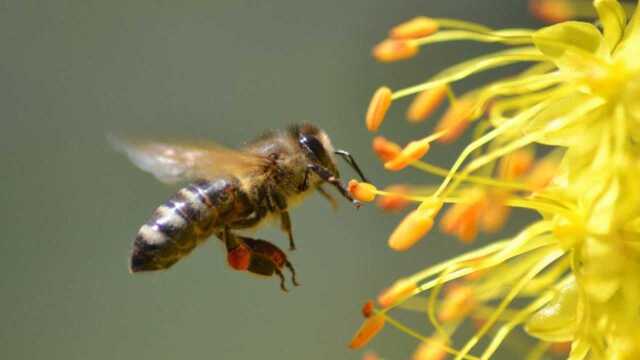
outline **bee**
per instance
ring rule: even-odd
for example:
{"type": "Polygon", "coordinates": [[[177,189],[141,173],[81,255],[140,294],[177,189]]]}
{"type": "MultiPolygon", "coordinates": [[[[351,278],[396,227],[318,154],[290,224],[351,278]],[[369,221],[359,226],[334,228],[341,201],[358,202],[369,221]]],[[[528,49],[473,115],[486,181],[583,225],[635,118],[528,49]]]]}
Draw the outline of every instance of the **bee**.
{"type": "Polygon", "coordinates": [[[301,124],[277,131],[270,131],[237,150],[206,142],[179,143],[144,140],[130,140],[111,137],[111,142],[116,149],[126,154],[135,165],[165,183],[190,182],[155,210],[148,221],[141,226],[134,241],[130,261],[131,273],[168,269],[210,237],[215,236],[223,243],[226,250],[226,260],[232,269],[267,276],[278,275],[282,291],[287,291],[283,270],[285,266],[291,273],[292,283],[297,286],[296,274],[284,251],[269,241],[238,235],[237,231],[254,228],[269,218],[279,219],[280,226],[288,238],[290,251],[295,249],[289,208],[310,192],[317,191],[335,206],[337,201],[321,186],[326,183],[336,188],[342,196],[359,208],[359,202],[353,199],[341,181],[336,162],[336,155],[341,157],[366,181],[365,177],[351,155],[343,150],[335,150],[325,132],[310,124],[301,124]]]}

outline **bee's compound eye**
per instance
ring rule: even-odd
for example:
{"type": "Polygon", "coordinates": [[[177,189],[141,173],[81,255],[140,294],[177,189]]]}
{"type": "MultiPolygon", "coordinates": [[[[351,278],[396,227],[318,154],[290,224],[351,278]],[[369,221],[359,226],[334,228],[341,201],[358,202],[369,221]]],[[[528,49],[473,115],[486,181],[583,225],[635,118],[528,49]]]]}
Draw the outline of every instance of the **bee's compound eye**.
{"type": "Polygon", "coordinates": [[[302,135],[300,138],[300,143],[307,147],[320,161],[327,157],[327,155],[323,145],[315,136],[302,135]]]}

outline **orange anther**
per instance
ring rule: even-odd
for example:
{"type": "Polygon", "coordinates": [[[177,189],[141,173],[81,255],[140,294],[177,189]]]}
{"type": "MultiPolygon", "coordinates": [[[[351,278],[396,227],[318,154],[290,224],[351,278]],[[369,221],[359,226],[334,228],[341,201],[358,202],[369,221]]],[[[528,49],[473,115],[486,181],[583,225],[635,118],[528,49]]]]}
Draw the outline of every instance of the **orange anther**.
{"type": "Polygon", "coordinates": [[[421,17],[416,17],[410,20],[397,25],[390,30],[389,34],[392,39],[405,39],[418,38],[428,36],[438,31],[439,26],[436,21],[428,17],[420,16],[421,17]]]}
{"type": "Polygon", "coordinates": [[[439,138],[439,141],[445,143],[449,143],[454,141],[459,138],[470,124],[475,110],[476,104],[473,98],[467,97],[462,97],[450,106],[440,120],[436,127],[436,131],[447,131],[443,136],[439,138]]]}
{"type": "Polygon", "coordinates": [[[458,203],[449,208],[444,215],[440,223],[441,229],[445,234],[456,234],[460,240],[465,243],[469,243],[473,241],[477,235],[480,218],[485,212],[488,205],[485,192],[477,189],[472,189],[467,192],[468,202],[462,203],[458,203]]]}
{"type": "Polygon", "coordinates": [[[371,184],[364,182],[359,182],[356,180],[350,180],[348,184],[348,190],[355,199],[364,202],[370,202],[374,200],[376,196],[376,192],[377,190],[375,186],[371,184]]]}
{"type": "Polygon", "coordinates": [[[377,89],[372,98],[367,110],[366,119],[366,126],[369,131],[376,131],[380,126],[384,120],[386,114],[391,104],[392,100],[392,93],[388,87],[384,87],[384,86],[377,89]]]}
{"type": "Polygon", "coordinates": [[[501,159],[498,172],[499,177],[504,180],[511,181],[520,177],[526,173],[531,169],[534,159],[534,153],[529,149],[523,149],[515,151],[501,159]]]}
{"type": "Polygon", "coordinates": [[[378,297],[378,303],[383,307],[388,307],[408,296],[409,296],[417,289],[417,285],[414,281],[407,279],[401,279],[396,281],[392,286],[382,292],[378,297]]]}
{"type": "Polygon", "coordinates": [[[445,348],[447,344],[447,340],[440,337],[435,336],[428,339],[420,344],[414,353],[412,359],[415,360],[440,360],[444,359],[447,355],[445,348]]]}
{"type": "Polygon", "coordinates": [[[374,47],[372,52],[375,59],[381,62],[391,62],[408,59],[414,56],[418,53],[418,47],[411,40],[395,39],[386,39],[374,47]]]}
{"type": "Polygon", "coordinates": [[[537,162],[528,176],[526,182],[532,190],[539,191],[546,187],[553,179],[557,175],[558,171],[559,164],[555,161],[551,159],[542,159],[537,162]]]}
{"type": "Polygon", "coordinates": [[[529,0],[529,10],[534,16],[543,21],[549,23],[554,23],[566,21],[574,17],[575,15],[575,10],[569,1],[562,0],[529,0]]]}
{"type": "Polygon", "coordinates": [[[431,139],[427,138],[411,142],[404,147],[398,156],[385,163],[384,165],[387,170],[398,171],[403,169],[414,161],[418,160],[424,156],[429,151],[430,147],[430,143],[431,139]]]}
{"type": "Polygon", "coordinates": [[[380,208],[387,211],[398,211],[403,209],[410,203],[405,196],[410,192],[407,186],[401,185],[394,185],[387,187],[384,191],[392,194],[379,197],[377,203],[380,208]]]}
{"type": "Polygon", "coordinates": [[[362,360],[381,360],[381,358],[374,352],[367,352],[363,354],[362,360]]]}
{"type": "Polygon", "coordinates": [[[570,341],[566,341],[568,342],[555,342],[550,344],[549,350],[552,354],[559,355],[567,355],[569,354],[571,350],[572,342],[570,341]]]}
{"type": "Polygon", "coordinates": [[[444,100],[447,96],[448,89],[448,85],[442,85],[434,88],[425,90],[415,97],[408,109],[407,114],[407,118],[410,122],[417,123],[423,121],[433,113],[444,100]]]}
{"type": "Polygon", "coordinates": [[[510,215],[511,209],[505,204],[508,197],[508,193],[494,192],[489,194],[486,203],[486,207],[482,213],[480,221],[482,230],[488,233],[493,233],[501,230],[510,215]]]}
{"type": "Polygon", "coordinates": [[[388,140],[381,136],[377,136],[373,139],[372,146],[373,150],[380,159],[385,162],[390,160],[398,156],[403,149],[397,144],[388,140]]]}
{"type": "Polygon", "coordinates": [[[433,211],[425,210],[419,208],[411,212],[403,219],[390,236],[388,242],[389,246],[394,250],[399,251],[406,251],[414,245],[430,231],[433,226],[433,218],[434,214],[433,211]]]}
{"type": "Polygon", "coordinates": [[[456,285],[458,286],[453,286],[447,289],[447,292],[438,313],[439,320],[445,322],[463,318],[476,306],[476,301],[474,291],[471,287],[463,285],[456,285]]]}
{"type": "Polygon", "coordinates": [[[362,325],[356,333],[350,342],[348,346],[352,349],[356,349],[360,348],[364,346],[370,341],[381,331],[384,326],[385,322],[384,316],[380,315],[375,315],[366,319],[362,325]]]}

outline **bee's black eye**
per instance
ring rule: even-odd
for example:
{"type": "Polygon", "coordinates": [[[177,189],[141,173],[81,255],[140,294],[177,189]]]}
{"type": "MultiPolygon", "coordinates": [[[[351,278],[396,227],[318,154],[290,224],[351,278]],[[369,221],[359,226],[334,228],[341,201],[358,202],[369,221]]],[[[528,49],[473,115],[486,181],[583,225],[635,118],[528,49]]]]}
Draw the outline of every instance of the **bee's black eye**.
{"type": "Polygon", "coordinates": [[[300,138],[300,143],[309,150],[316,156],[319,160],[326,156],[326,152],[323,146],[317,138],[313,136],[301,135],[300,138]]]}
{"type": "Polygon", "coordinates": [[[307,151],[311,157],[315,157],[314,161],[317,161],[321,164],[330,169],[334,169],[333,162],[330,157],[322,143],[314,136],[312,135],[301,134],[299,138],[300,145],[302,146],[303,150],[307,151]]]}

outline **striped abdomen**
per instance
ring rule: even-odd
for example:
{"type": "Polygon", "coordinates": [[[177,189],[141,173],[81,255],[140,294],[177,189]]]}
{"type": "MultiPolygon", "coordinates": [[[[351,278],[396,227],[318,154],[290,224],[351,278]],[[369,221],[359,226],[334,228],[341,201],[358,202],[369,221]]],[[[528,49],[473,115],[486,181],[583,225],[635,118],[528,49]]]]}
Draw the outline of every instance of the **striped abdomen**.
{"type": "Polygon", "coordinates": [[[163,205],[157,208],[149,221],[140,228],[134,243],[130,264],[130,268],[132,272],[159,270],[168,268],[183,257],[187,255],[200,243],[210,236],[213,230],[221,225],[221,220],[233,209],[235,201],[239,193],[239,184],[236,178],[222,178],[211,181],[200,181],[181,189],[163,205]]]}

